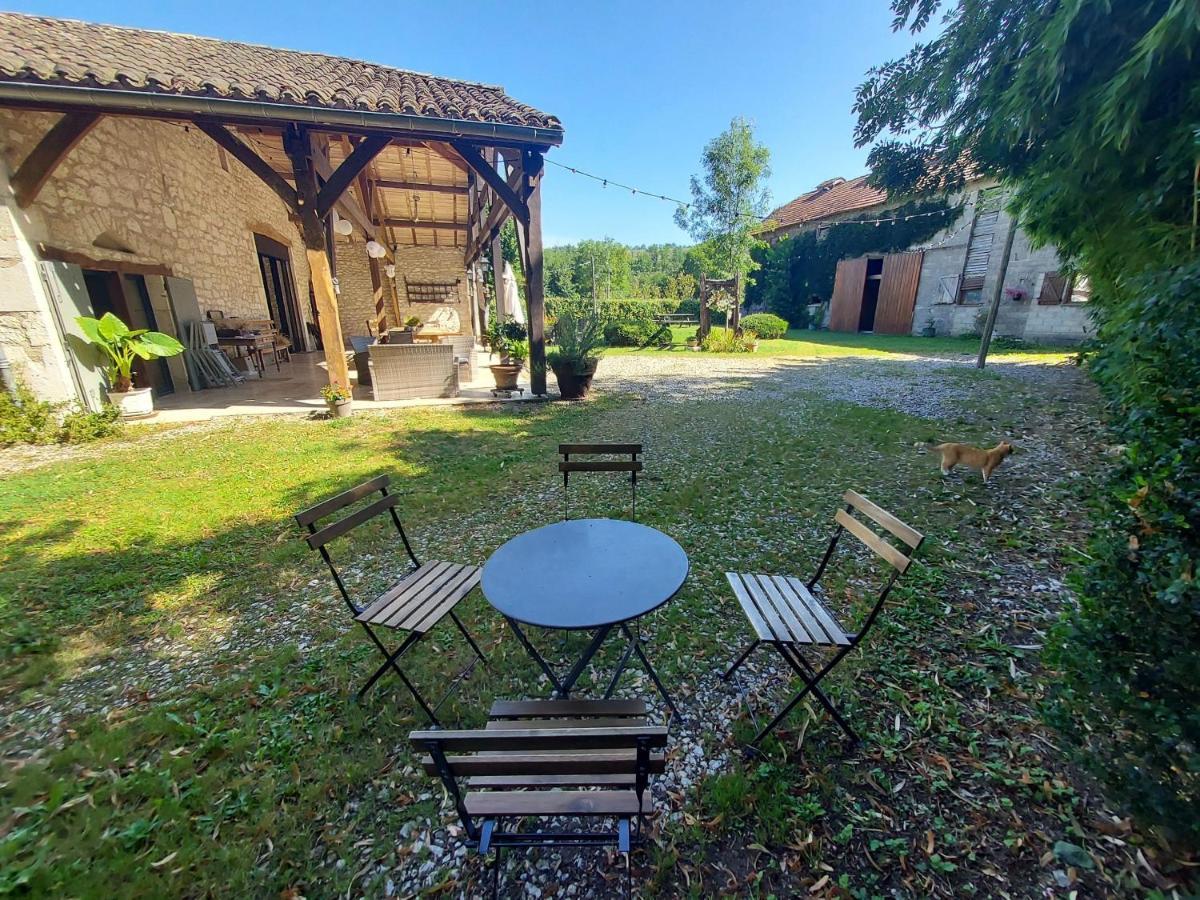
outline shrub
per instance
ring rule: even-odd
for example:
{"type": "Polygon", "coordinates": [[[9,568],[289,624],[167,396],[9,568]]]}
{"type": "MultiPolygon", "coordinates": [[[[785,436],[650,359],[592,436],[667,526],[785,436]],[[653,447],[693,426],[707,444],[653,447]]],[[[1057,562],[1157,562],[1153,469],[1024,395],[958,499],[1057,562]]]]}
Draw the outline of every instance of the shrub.
{"type": "Polygon", "coordinates": [[[702,350],[707,352],[730,353],[751,352],[750,340],[745,337],[727,329],[712,329],[709,334],[701,343],[702,350]]]}
{"type": "MultiPolygon", "coordinates": [[[[617,322],[636,322],[641,321],[653,323],[657,317],[673,312],[678,304],[673,300],[618,299],[598,303],[598,318],[602,327],[617,322]]],[[[547,316],[556,319],[566,312],[577,318],[591,316],[593,312],[593,301],[589,298],[548,298],[546,305],[547,316]]]]}
{"type": "Polygon", "coordinates": [[[604,328],[604,340],[609,346],[618,347],[632,346],[639,347],[649,342],[658,330],[658,326],[652,322],[637,321],[635,322],[616,322],[607,324],[604,328]]]}
{"type": "Polygon", "coordinates": [[[769,313],[756,313],[745,317],[741,321],[741,325],[744,331],[754,332],[762,340],[772,340],[784,337],[788,329],[788,322],[779,316],[769,313]]]}
{"type": "Polygon", "coordinates": [[[40,401],[23,382],[18,381],[13,394],[0,390],[0,446],[19,444],[84,443],[117,433],[121,430],[119,411],[112,406],[96,413],[76,408],[69,404],[40,401]]]}
{"type": "Polygon", "coordinates": [[[1097,496],[1100,514],[1082,571],[1074,578],[1079,604],[1069,610],[1047,644],[1048,659],[1059,671],[1050,705],[1050,720],[1078,747],[1080,759],[1145,820],[1164,825],[1175,839],[1200,846],[1200,748],[1200,643],[1200,433],[1200,315],[1200,262],[1108,287],[1116,296],[1098,296],[1098,348],[1090,365],[1107,403],[1115,441],[1125,448],[1107,489],[1097,496]]]}

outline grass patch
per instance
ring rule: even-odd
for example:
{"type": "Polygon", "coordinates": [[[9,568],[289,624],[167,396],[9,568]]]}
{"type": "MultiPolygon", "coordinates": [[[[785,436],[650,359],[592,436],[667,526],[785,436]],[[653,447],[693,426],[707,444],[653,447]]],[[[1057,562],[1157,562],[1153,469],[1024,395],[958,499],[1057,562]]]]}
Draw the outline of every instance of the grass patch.
{"type": "MultiPolygon", "coordinates": [[[[0,486],[0,646],[10,713],[22,704],[86,708],[55,726],[46,718],[14,719],[3,741],[23,758],[0,782],[6,825],[0,836],[0,891],[46,895],[378,895],[389,875],[434,859],[396,835],[441,822],[441,789],[417,770],[404,738],[417,723],[408,698],[391,684],[360,706],[350,697],[376,661],[289,517],[299,508],[378,472],[390,472],[419,555],[481,563],[503,540],[561,515],[554,446],[565,439],[643,440],[647,448],[638,517],[678,539],[691,558],[693,572],[682,594],[647,623],[658,670],[681,698],[692,696],[748,635],[720,574],[727,569],[808,572],[825,541],[841,490],[852,485],[930,534],[927,550],[891,606],[875,639],[828,686],[866,738],[863,752],[845,756],[832,723],[800,712],[761,762],[732,764],[692,788],[678,823],[662,826],[640,864],[647,885],[664,894],[789,894],[818,881],[822,861],[854,891],[913,894],[987,892],[990,867],[1013,879],[1041,879],[1042,833],[1057,840],[1086,818],[1082,801],[1061,761],[1036,741],[1037,656],[1023,649],[1053,611],[1028,602],[1028,579],[1011,582],[1017,565],[1044,582],[1081,537],[1075,510],[1090,487],[1084,477],[1043,484],[1038,473],[1006,469],[993,486],[938,478],[930,458],[913,447],[941,429],[938,422],[799,395],[790,399],[641,404],[610,397],[593,403],[397,410],[336,421],[261,418],[121,441],[101,454],[8,477],[0,486]],[[887,876],[862,863],[866,853],[888,870],[887,876]]],[[[545,696],[533,664],[477,594],[462,610],[494,667],[474,675],[444,711],[447,722],[477,725],[493,697],[545,696]]],[[[1000,416],[1051,429],[1074,429],[1078,414],[1042,420],[1038,399],[984,378],[975,397],[1000,416]]],[[[414,655],[413,676],[431,691],[457,671],[467,649],[452,629],[441,629],[414,655]]],[[[398,549],[383,529],[354,545],[353,585],[367,594],[400,566],[398,549]]],[[[621,515],[629,501],[624,481],[602,477],[573,484],[572,510],[621,515]]],[[[851,619],[869,567],[854,557],[831,581],[836,605],[851,619]]],[[[455,892],[473,892],[479,867],[435,859],[433,876],[455,892]]],[[[746,718],[712,723],[703,745],[711,753],[751,733],[746,718]]],[[[584,692],[600,685],[619,648],[613,645],[581,683],[584,692]]],[[[566,658],[586,636],[542,637],[543,647],[566,658]]],[[[986,422],[955,431],[964,441],[984,438],[986,422]]]]}
{"type": "MultiPolygon", "coordinates": [[[[857,358],[906,359],[931,357],[952,358],[975,355],[978,350],[978,338],[924,337],[897,335],[851,334],[822,331],[790,330],[784,338],[760,342],[754,355],[758,357],[857,358]]],[[[1011,362],[1054,364],[1068,362],[1078,351],[1077,347],[1031,346],[1017,349],[994,347],[988,357],[1011,362]]],[[[687,339],[695,334],[695,327],[672,326],[674,346],[669,350],[626,348],[609,348],[606,353],[692,353],[685,345],[687,339]]]]}

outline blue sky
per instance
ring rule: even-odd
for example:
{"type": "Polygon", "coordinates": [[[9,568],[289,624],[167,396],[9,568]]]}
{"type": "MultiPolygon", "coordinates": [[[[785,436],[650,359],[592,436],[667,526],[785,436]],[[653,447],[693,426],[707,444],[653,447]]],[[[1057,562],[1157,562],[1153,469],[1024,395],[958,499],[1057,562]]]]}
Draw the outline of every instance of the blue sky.
{"type": "MultiPolygon", "coordinates": [[[[647,190],[685,199],[704,144],[738,115],[747,117],[772,154],[771,199],[782,203],[830,176],[852,177],[865,171],[866,151],[853,148],[852,92],[870,66],[901,55],[912,43],[911,35],[891,33],[891,13],[885,0],[806,0],[743,5],[736,2],[503,2],[307,3],[270,4],[219,0],[197,3],[71,1],[50,3],[14,3],[13,10],[178,31],[354,57],[430,73],[503,85],[514,97],[562,118],[567,139],[549,158],[647,190]]],[[[673,205],[615,189],[550,166],[544,183],[544,235],[547,245],[608,236],[628,243],[691,242],[672,222],[673,205]]]]}

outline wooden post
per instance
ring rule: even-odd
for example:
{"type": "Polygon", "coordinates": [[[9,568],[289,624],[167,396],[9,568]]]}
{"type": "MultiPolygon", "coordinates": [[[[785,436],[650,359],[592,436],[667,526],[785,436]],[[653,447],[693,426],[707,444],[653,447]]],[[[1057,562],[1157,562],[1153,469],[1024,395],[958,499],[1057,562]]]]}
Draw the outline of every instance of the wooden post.
{"type": "Polygon", "coordinates": [[[1014,217],[1011,222],[1004,246],[996,282],[994,286],[991,303],[981,337],[981,341],[976,366],[979,370],[985,368],[986,362],[1003,293],[1004,285],[1015,235],[1018,229],[1018,220],[1014,217]]]}
{"type": "Polygon", "coordinates": [[[708,291],[705,277],[702,273],[700,281],[700,287],[699,291],[700,301],[699,323],[698,336],[701,341],[708,336],[711,329],[711,319],[708,304],[708,291]]]}
{"type": "Polygon", "coordinates": [[[284,135],[285,149],[291,161],[297,189],[300,226],[311,276],[318,317],[318,323],[327,364],[330,383],[349,390],[350,382],[340,323],[337,298],[335,293],[324,224],[318,213],[317,198],[319,194],[310,140],[306,131],[298,126],[289,126],[284,135]]]}
{"type": "Polygon", "coordinates": [[[728,323],[729,327],[735,334],[740,333],[741,303],[741,274],[739,270],[734,276],[734,302],[728,323]]]}
{"type": "Polygon", "coordinates": [[[372,296],[375,312],[373,331],[377,336],[387,330],[387,316],[384,291],[383,275],[380,269],[379,260],[373,257],[368,257],[369,271],[372,288],[372,296]]]}
{"type": "Polygon", "coordinates": [[[544,326],[545,315],[544,296],[544,277],[540,187],[543,165],[543,155],[534,151],[525,151],[524,156],[524,180],[529,192],[526,198],[529,219],[524,231],[525,240],[526,284],[530,349],[531,394],[543,396],[547,393],[546,362],[544,326]]]}

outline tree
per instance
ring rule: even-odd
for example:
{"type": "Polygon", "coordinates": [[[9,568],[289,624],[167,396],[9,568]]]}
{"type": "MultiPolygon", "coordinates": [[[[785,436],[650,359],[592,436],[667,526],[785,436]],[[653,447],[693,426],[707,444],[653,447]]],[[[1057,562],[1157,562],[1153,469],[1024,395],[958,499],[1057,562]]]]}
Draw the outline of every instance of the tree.
{"type": "MultiPolygon", "coordinates": [[[[751,251],[760,243],[753,233],[767,211],[769,195],[765,182],[770,173],[768,148],[755,143],[751,126],[745,119],[735,118],[728,129],[707,144],[702,155],[704,177],[693,176],[691,180],[692,205],[678,209],[674,220],[698,241],[712,244],[717,259],[721,260],[729,276],[739,278],[739,286],[755,265],[751,251]]],[[[734,325],[737,320],[735,308],[734,325]]]]}
{"type": "Polygon", "coordinates": [[[937,36],[870,73],[856,95],[858,144],[877,142],[870,155],[874,181],[896,194],[960,182],[968,168],[1005,180],[1014,190],[1011,206],[1036,240],[1055,243],[1069,265],[1090,276],[1098,345],[1091,369],[1105,397],[1114,441],[1125,449],[1098,504],[1098,517],[1086,563],[1073,577],[1079,605],[1070,607],[1048,646],[1047,661],[1058,670],[1049,715],[1088,766],[1147,823],[1163,825],[1177,840],[1200,844],[1200,590],[1200,260],[1196,249],[1200,216],[1200,78],[1200,3],[1180,0],[893,0],[894,26],[922,33],[942,8],[937,36]]]}

